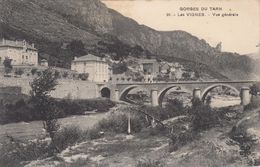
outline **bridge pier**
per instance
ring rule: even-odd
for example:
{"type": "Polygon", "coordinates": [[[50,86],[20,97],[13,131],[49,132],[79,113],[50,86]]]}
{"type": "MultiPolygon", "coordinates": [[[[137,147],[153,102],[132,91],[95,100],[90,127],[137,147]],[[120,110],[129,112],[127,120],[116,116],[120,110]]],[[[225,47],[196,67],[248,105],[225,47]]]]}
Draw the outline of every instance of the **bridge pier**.
{"type": "Polygon", "coordinates": [[[151,92],[151,98],[152,106],[157,107],[155,106],[159,106],[158,99],[158,89],[152,89],[151,92]]]}
{"type": "Polygon", "coordinates": [[[249,104],[251,100],[250,93],[250,89],[247,87],[242,87],[240,91],[241,104],[244,106],[249,104]]]}
{"type": "Polygon", "coordinates": [[[113,94],[110,95],[112,96],[110,96],[112,101],[119,101],[120,100],[119,97],[119,90],[117,89],[115,89],[113,94]]]}
{"type": "Polygon", "coordinates": [[[196,88],[194,89],[193,90],[193,98],[197,98],[201,99],[201,89],[200,88],[196,88]]]}

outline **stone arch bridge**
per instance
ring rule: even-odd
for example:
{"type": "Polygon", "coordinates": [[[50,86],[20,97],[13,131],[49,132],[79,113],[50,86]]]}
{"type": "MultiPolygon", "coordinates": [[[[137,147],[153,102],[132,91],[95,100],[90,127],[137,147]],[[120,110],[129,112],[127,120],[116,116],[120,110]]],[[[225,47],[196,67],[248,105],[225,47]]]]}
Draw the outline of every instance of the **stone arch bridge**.
{"type": "Polygon", "coordinates": [[[136,88],[147,90],[151,92],[151,101],[153,106],[157,106],[162,104],[163,98],[169,90],[173,88],[177,88],[181,90],[184,90],[193,94],[193,98],[194,97],[200,98],[203,102],[204,101],[209,92],[213,89],[217,87],[221,86],[229,88],[233,90],[240,95],[242,105],[246,105],[250,103],[250,96],[251,98],[249,87],[254,84],[260,84],[260,81],[253,81],[243,80],[239,81],[192,81],[170,82],[147,83],[136,82],[126,83],[98,83],[98,88],[101,96],[107,96],[102,93],[106,91],[108,96],[111,100],[118,101],[127,101],[126,95],[132,90],[136,88]]]}

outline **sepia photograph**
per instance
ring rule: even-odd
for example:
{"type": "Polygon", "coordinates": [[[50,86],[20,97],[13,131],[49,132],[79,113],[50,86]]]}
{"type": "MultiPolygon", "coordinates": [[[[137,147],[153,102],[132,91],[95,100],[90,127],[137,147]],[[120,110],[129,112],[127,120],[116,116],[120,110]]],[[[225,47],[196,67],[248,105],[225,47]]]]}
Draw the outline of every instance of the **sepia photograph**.
{"type": "Polygon", "coordinates": [[[0,0],[0,167],[247,167],[260,166],[260,0],[0,0]]]}

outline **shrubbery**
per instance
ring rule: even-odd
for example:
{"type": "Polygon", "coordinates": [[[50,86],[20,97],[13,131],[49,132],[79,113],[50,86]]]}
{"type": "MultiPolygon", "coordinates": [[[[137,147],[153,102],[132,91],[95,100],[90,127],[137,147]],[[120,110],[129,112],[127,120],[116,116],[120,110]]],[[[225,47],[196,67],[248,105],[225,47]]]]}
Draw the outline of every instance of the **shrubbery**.
{"type": "MultiPolygon", "coordinates": [[[[55,107],[57,110],[57,118],[61,118],[72,115],[81,115],[85,113],[86,111],[90,111],[94,110],[97,112],[107,112],[110,108],[115,106],[115,103],[111,101],[108,99],[95,99],[91,100],[55,100],[54,103],[55,107]]],[[[22,99],[18,101],[14,104],[0,104],[0,124],[4,124],[14,122],[26,121],[25,122],[37,120],[42,120],[42,116],[40,112],[36,109],[35,108],[31,100],[26,100],[26,101],[22,99]]]]}
{"type": "Polygon", "coordinates": [[[177,132],[176,131],[170,134],[170,138],[171,140],[169,144],[169,150],[170,152],[178,150],[178,148],[179,148],[194,140],[197,136],[197,134],[193,131],[191,129],[178,131],[178,128],[174,130],[177,130],[177,132]]]}
{"type": "Polygon", "coordinates": [[[173,131],[169,134],[170,140],[171,138],[170,147],[170,151],[174,151],[192,141],[197,138],[198,138],[199,134],[198,132],[206,130],[211,128],[219,124],[220,122],[220,118],[224,115],[220,112],[222,111],[213,110],[208,104],[204,104],[200,99],[192,99],[192,105],[193,106],[188,109],[188,121],[186,122],[179,123],[172,126],[173,131]]]}
{"type": "Polygon", "coordinates": [[[33,141],[25,141],[25,142],[17,140],[11,137],[9,137],[10,140],[2,144],[0,148],[0,166],[7,167],[25,166],[21,164],[21,162],[26,161],[31,161],[33,160],[45,158],[51,155],[52,155],[52,151],[49,146],[49,141],[45,140],[40,140],[40,139],[33,141]]]}
{"type": "Polygon", "coordinates": [[[88,80],[89,74],[87,73],[83,73],[79,74],[79,79],[83,80],[84,81],[88,80]]]}
{"type": "Polygon", "coordinates": [[[158,160],[144,159],[143,160],[139,160],[137,164],[136,163],[136,167],[163,167],[164,165],[164,163],[158,160]]]}
{"type": "Polygon", "coordinates": [[[260,107],[260,100],[259,96],[252,96],[251,101],[251,103],[250,103],[244,107],[245,112],[246,111],[249,111],[260,107]]]}
{"type": "Polygon", "coordinates": [[[177,100],[171,100],[170,102],[169,100],[166,108],[159,107],[143,106],[139,106],[135,107],[125,108],[125,110],[121,112],[114,113],[110,115],[106,118],[100,121],[96,127],[99,131],[105,131],[117,133],[127,133],[128,123],[128,116],[130,113],[131,132],[136,133],[140,132],[143,129],[148,127],[152,125],[152,118],[159,120],[157,121],[162,121],[176,116],[183,115],[187,114],[186,108],[183,107],[183,103],[177,100]]]}
{"type": "Polygon", "coordinates": [[[139,109],[142,111],[143,111],[148,114],[152,116],[157,119],[162,121],[167,119],[182,115],[186,115],[188,110],[184,107],[183,103],[179,100],[178,99],[174,99],[172,100],[168,100],[166,104],[165,108],[158,106],[159,107],[143,106],[139,109]]]}
{"type": "Polygon", "coordinates": [[[193,130],[197,131],[206,130],[212,127],[213,127],[219,123],[219,115],[218,111],[211,109],[210,105],[204,104],[198,99],[193,99],[192,102],[193,103],[191,108],[189,112],[191,114],[192,120],[192,126],[193,130]]]}
{"type": "MultiPolygon", "coordinates": [[[[109,117],[102,120],[98,123],[97,128],[98,129],[101,131],[106,131],[118,133],[127,133],[128,125],[128,113],[118,113],[116,114],[111,114],[109,117]]],[[[130,118],[131,126],[131,131],[135,133],[138,132],[140,132],[142,129],[143,128],[148,126],[149,125],[144,119],[144,117],[140,117],[140,115],[135,114],[131,114],[131,120],[130,118]]]]}
{"type": "Polygon", "coordinates": [[[86,132],[75,126],[71,126],[69,127],[65,127],[57,131],[54,135],[53,142],[48,138],[42,139],[37,139],[30,141],[22,141],[15,139],[12,137],[8,136],[9,140],[10,141],[7,141],[1,145],[0,150],[0,166],[7,167],[24,166],[23,162],[47,158],[48,157],[53,156],[57,151],[60,152],[65,149],[69,146],[71,146],[78,142],[82,141],[83,139],[87,138],[88,134],[88,132],[86,132]],[[52,149],[55,147],[57,149],[52,149]]]}
{"type": "Polygon", "coordinates": [[[76,126],[72,126],[68,127],[65,127],[56,132],[54,136],[53,142],[56,148],[60,151],[61,151],[65,149],[69,146],[71,146],[76,143],[80,141],[86,137],[86,132],[85,132],[78,127],[76,126]]]}

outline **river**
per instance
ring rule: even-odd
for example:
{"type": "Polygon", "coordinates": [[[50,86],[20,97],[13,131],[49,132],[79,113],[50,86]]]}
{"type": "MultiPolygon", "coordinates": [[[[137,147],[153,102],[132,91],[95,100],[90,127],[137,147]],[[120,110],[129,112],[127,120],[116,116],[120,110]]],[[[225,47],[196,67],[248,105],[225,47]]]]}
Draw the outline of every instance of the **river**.
{"type": "Polygon", "coordinates": [[[241,101],[240,98],[240,97],[224,96],[213,96],[211,100],[210,106],[213,108],[218,108],[230,106],[239,105],[241,101]]]}
{"type": "MultiPolygon", "coordinates": [[[[44,131],[42,121],[33,121],[31,122],[25,122],[13,123],[2,125],[0,125],[0,142],[1,142],[6,139],[5,138],[6,134],[10,135],[18,139],[33,139],[44,134],[44,131]]],[[[79,126],[80,128],[85,130],[92,127],[99,121],[104,118],[108,116],[109,113],[97,113],[99,114],[85,115],[71,116],[66,118],[62,118],[58,120],[61,126],[62,127],[72,125],[79,126]]]]}
{"type": "MultiPolygon", "coordinates": [[[[18,139],[32,139],[38,136],[40,136],[44,134],[44,130],[43,128],[42,121],[33,121],[31,122],[26,122],[12,123],[4,125],[0,125],[0,142],[4,140],[7,134],[12,136],[18,139]]],[[[84,115],[72,116],[65,118],[63,118],[59,119],[59,123],[60,123],[62,127],[72,125],[78,126],[82,129],[88,129],[92,127],[99,121],[106,117],[111,113],[109,112],[105,113],[101,113],[89,115],[84,115]]],[[[213,96],[212,99],[211,103],[211,107],[217,108],[235,105],[239,105],[240,103],[240,98],[238,97],[222,96],[213,96]]],[[[116,107],[111,109],[112,111],[116,109],[116,107]]]]}

